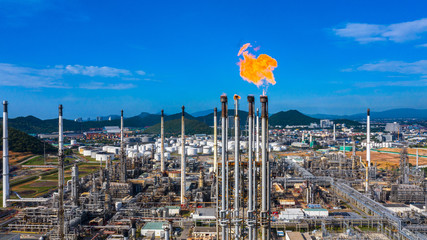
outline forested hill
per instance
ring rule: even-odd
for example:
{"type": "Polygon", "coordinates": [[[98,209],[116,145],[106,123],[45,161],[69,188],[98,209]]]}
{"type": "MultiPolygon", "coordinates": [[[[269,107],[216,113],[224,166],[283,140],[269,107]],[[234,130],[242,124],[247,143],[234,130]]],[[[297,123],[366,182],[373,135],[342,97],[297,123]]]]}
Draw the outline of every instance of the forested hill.
{"type": "MultiPolygon", "coordinates": [[[[44,144],[42,141],[35,137],[29,135],[23,132],[13,128],[9,128],[9,150],[15,152],[30,152],[36,154],[43,154],[44,152],[44,144]]],[[[46,149],[46,153],[52,153],[57,152],[57,148],[54,147],[48,143],[45,144],[46,149]]],[[[1,127],[0,131],[2,137],[3,135],[3,129],[1,127]]],[[[1,150],[3,146],[3,141],[1,141],[0,144],[1,150]]]]}

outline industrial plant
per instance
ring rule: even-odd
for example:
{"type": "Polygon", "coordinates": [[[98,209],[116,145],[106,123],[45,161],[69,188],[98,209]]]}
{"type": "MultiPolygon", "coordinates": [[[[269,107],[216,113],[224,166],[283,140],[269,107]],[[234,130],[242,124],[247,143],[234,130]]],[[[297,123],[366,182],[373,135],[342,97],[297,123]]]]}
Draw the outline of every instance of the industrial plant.
{"type": "MultiPolygon", "coordinates": [[[[370,110],[367,110],[365,127],[359,132],[325,120],[318,130],[310,129],[277,128],[269,124],[268,96],[259,96],[259,105],[253,95],[247,96],[248,111],[244,119],[240,114],[240,96],[233,95],[233,109],[229,109],[228,95],[222,95],[220,99],[221,109],[213,108],[213,134],[186,135],[186,113],[183,105],[181,116],[181,134],[174,136],[165,132],[168,123],[162,109],[160,117],[160,131],[156,134],[145,134],[125,129],[123,110],[120,116],[120,125],[111,144],[78,144],[76,139],[64,140],[64,116],[67,107],[59,106],[56,163],[25,166],[33,170],[52,171],[57,179],[43,181],[45,173],[37,172],[41,185],[57,181],[50,190],[36,197],[23,197],[11,187],[8,128],[8,101],[3,102],[3,175],[1,238],[8,239],[249,239],[427,239],[426,182],[422,162],[426,162],[426,150],[416,148],[416,153],[403,142],[399,143],[400,151],[387,153],[396,155],[396,166],[389,171],[385,168],[378,150],[372,146],[370,110]],[[73,149],[71,153],[65,154],[66,149],[73,149]],[[314,149],[325,145],[330,147],[314,149]]],[[[16,177],[21,172],[29,170],[14,169],[16,177]]],[[[393,126],[392,130],[401,131],[399,126],[393,126]]]]}

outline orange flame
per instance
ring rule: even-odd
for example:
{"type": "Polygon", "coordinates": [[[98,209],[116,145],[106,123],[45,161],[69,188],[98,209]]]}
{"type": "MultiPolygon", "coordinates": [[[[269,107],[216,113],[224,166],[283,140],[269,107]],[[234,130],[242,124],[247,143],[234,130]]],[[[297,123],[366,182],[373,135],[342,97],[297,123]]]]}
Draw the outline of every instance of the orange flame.
{"type": "Polygon", "coordinates": [[[242,98],[238,95],[236,93],[233,98],[235,99],[233,100],[238,100],[242,98]]]}
{"type": "Polygon", "coordinates": [[[273,58],[265,54],[261,54],[257,57],[249,53],[247,49],[251,46],[250,43],[247,43],[242,46],[239,51],[238,56],[243,55],[243,59],[240,59],[238,64],[240,67],[240,76],[245,80],[258,86],[258,87],[264,84],[268,85],[268,83],[275,85],[276,83],[273,73],[273,71],[277,66],[277,61],[273,58]]]}

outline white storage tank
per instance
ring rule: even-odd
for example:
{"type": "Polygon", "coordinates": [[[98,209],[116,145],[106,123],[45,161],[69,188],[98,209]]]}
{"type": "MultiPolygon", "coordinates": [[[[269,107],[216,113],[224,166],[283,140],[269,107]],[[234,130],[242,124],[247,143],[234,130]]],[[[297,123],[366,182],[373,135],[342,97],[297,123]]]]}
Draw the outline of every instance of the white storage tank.
{"type": "Polygon", "coordinates": [[[211,154],[212,152],[212,148],[208,146],[204,146],[203,149],[203,154],[211,154]]]}
{"type": "Polygon", "coordinates": [[[72,145],[76,145],[77,143],[78,142],[74,139],[71,139],[70,144],[72,145]]]}
{"type": "Polygon", "coordinates": [[[191,147],[187,149],[187,155],[189,156],[193,156],[197,155],[197,150],[198,149],[194,148],[191,147]]]}
{"type": "Polygon", "coordinates": [[[86,149],[84,150],[83,151],[83,156],[89,156],[90,158],[92,151],[87,149],[86,149]]]}

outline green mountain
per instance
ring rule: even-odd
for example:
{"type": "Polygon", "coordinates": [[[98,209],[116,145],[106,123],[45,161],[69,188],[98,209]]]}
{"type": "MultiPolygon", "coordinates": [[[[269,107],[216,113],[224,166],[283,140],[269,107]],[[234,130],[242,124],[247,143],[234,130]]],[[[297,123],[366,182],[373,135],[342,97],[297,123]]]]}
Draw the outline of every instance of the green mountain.
{"type": "MultiPolygon", "coordinates": [[[[186,117],[185,122],[185,131],[186,135],[199,134],[211,134],[213,133],[213,129],[204,123],[194,119],[187,119],[186,117]]],[[[166,136],[168,136],[172,135],[176,136],[181,134],[181,119],[175,119],[173,120],[165,121],[164,126],[164,131],[166,136]]],[[[157,124],[144,130],[144,133],[151,134],[160,134],[160,123],[157,124]]]]}
{"type": "MultiPolygon", "coordinates": [[[[58,119],[41,120],[33,116],[28,116],[26,117],[18,117],[13,119],[9,119],[9,126],[31,134],[58,132],[58,119]]],[[[308,125],[311,123],[319,123],[319,119],[313,118],[305,115],[296,110],[290,110],[285,112],[283,111],[270,115],[269,124],[273,126],[278,125],[284,126],[289,125],[308,125]]],[[[74,131],[78,132],[87,131],[93,128],[101,128],[105,126],[120,126],[120,119],[114,119],[110,121],[97,121],[77,122],[70,120],[64,119],[64,131],[74,131]]],[[[160,123],[160,115],[157,114],[142,113],[136,116],[124,119],[124,123],[125,127],[146,128],[153,126],[160,123]]],[[[207,126],[213,126],[213,110],[210,114],[203,116],[195,117],[185,112],[186,119],[195,120],[190,122],[197,125],[198,132],[205,132],[209,130],[203,128],[200,124],[202,123],[207,126]]],[[[241,126],[245,126],[247,123],[248,112],[240,110],[239,113],[241,126]]],[[[181,120],[182,112],[170,115],[165,115],[165,121],[177,120],[181,120]]],[[[335,123],[344,123],[349,126],[355,126],[360,124],[357,122],[344,119],[337,119],[335,123]]],[[[228,116],[232,122],[234,115],[234,109],[228,109],[228,116]]],[[[220,110],[218,113],[218,124],[220,124],[221,112],[220,110]]]]}
{"type": "MultiPolygon", "coordinates": [[[[42,120],[37,118],[33,116],[29,116],[25,117],[20,117],[9,119],[9,126],[30,134],[49,133],[58,131],[58,119],[52,119],[42,120]]],[[[63,119],[64,131],[87,131],[92,128],[101,128],[105,126],[120,126],[120,119],[116,119],[109,121],[108,120],[102,121],[98,121],[76,122],[72,120],[63,119]]],[[[136,116],[124,119],[124,123],[125,127],[146,128],[154,125],[160,122],[160,115],[154,114],[148,114],[144,113],[136,116]]],[[[182,113],[176,113],[178,114],[165,115],[165,121],[177,119],[181,119],[182,113]]],[[[191,119],[196,119],[188,113],[185,113],[186,118],[191,119]]]]}
{"type": "MultiPolygon", "coordinates": [[[[10,151],[19,152],[30,152],[36,154],[43,154],[44,150],[44,144],[42,141],[35,137],[29,135],[23,132],[13,128],[9,128],[9,149],[10,151]]],[[[57,152],[57,149],[51,145],[47,143],[45,145],[47,153],[52,152],[57,152]]],[[[2,140],[0,144],[1,150],[3,146],[3,144],[2,140]]],[[[1,137],[3,133],[2,127],[0,130],[1,137]]]]}
{"type": "MultiPolygon", "coordinates": [[[[213,118],[214,114],[212,110],[212,113],[208,114],[209,115],[201,116],[196,118],[197,120],[202,122],[208,125],[209,126],[213,126],[214,124],[214,120],[213,118]]],[[[246,125],[247,124],[248,112],[246,111],[239,110],[240,124],[242,126],[246,125]]],[[[228,109],[228,115],[229,119],[231,116],[231,120],[234,119],[235,111],[234,109],[228,109]]],[[[218,120],[218,124],[220,124],[220,122],[222,111],[220,110],[218,110],[217,116],[218,120]]]]}
{"type": "Polygon", "coordinates": [[[305,115],[296,110],[289,110],[285,112],[283,111],[273,114],[269,117],[269,125],[273,126],[280,125],[284,127],[288,125],[310,125],[310,123],[319,123],[320,121],[319,119],[313,118],[305,115]]]}

